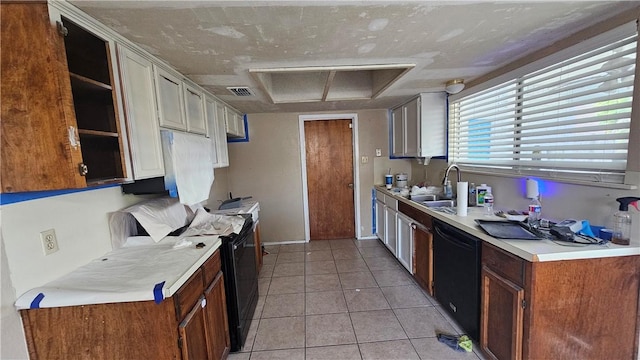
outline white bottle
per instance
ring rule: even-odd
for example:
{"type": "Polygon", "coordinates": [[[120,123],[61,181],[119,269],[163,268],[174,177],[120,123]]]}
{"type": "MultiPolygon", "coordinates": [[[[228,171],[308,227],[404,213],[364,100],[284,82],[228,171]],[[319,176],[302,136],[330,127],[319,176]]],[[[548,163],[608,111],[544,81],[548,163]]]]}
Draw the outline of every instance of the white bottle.
{"type": "Polygon", "coordinates": [[[452,185],[450,180],[447,180],[444,190],[445,196],[447,198],[452,199],[453,197],[452,185]]]}
{"type": "Polygon", "coordinates": [[[484,195],[484,202],[485,216],[490,216],[494,215],[493,207],[494,203],[494,198],[491,191],[491,188],[489,187],[484,195]]]}

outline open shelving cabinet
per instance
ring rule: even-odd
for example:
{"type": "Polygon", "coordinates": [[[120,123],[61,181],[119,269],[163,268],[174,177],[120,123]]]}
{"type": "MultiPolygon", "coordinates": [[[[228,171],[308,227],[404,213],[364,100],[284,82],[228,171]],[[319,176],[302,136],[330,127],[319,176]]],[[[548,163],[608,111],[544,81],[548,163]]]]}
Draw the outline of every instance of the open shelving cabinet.
{"type": "Polygon", "coordinates": [[[126,177],[124,152],[117,103],[117,97],[114,87],[110,50],[108,43],[63,17],[62,24],[65,35],[64,40],[73,98],[75,112],[83,160],[86,171],[87,185],[122,182],[126,177]]]}

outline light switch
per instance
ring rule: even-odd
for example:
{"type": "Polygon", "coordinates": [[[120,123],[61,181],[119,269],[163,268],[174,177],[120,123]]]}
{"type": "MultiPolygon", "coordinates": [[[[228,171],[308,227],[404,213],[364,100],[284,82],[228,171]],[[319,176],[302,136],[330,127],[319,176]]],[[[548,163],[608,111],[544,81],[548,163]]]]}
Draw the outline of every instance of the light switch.
{"type": "Polygon", "coordinates": [[[381,150],[382,149],[376,149],[375,152],[377,157],[380,157],[382,155],[381,150]]]}
{"type": "Polygon", "coordinates": [[[362,156],[361,158],[361,162],[362,164],[366,164],[370,161],[369,160],[368,156],[362,156]]]}

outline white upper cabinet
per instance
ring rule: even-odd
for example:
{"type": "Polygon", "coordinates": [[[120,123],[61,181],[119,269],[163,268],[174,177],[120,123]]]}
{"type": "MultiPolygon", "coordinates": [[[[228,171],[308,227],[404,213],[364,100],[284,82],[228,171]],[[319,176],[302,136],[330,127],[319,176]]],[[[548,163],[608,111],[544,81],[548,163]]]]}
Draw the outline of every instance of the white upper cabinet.
{"type": "Polygon", "coordinates": [[[183,84],[181,78],[159,66],[154,65],[155,81],[155,85],[158,103],[159,123],[161,127],[185,131],[187,128],[184,114],[183,91],[183,84]]]}
{"type": "Polygon", "coordinates": [[[244,120],[243,116],[238,113],[232,109],[227,107],[226,110],[226,131],[229,136],[234,137],[243,138],[245,137],[244,120]]]}
{"type": "Polygon", "coordinates": [[[207,135],[207,123],[204,112],[204,96],[202,91],[197,88],[197,86],[184,82],[183,84],[184,100],[186,112],[186,127],[188,132],[205,135],[207,135]]]}
{"type": "Polygon", "coordinates": [[[133,178],[136,180],[164,175],[164,166],[158,121],[154,83],[153,66],[150,60],[119,44],[117,48],[122,88],[130,151],[133,170],[133,178]]]}
{"type": "Polygon", "coordinates": [[[400,107],[393,109],[391,113],[391,129],[393,137],[391,147],[391,154],[395,157],[401,157],[405,155],[404,146],[404,134],[403,130],[404,114],[404,107],[400,105],[400,107]]]}
{"type": "Polygon", "coordinates": [[[391,123],[392,138],[391,150],[393,155],[399,157],[434,157],[446,155],[446,93],[422,93],[417,97],[402,105],[391,110],[391,123]]]}
{"type": "Polygon", "coordinates": [[[205,95],[205,111],[208,123],[209,135],[212,140],[212,156],[214,168],[228,167],[229,165],[226,132],[225,113],[226,115],[225,107],[223,104],[216,102],[211,96],[205,95]]]}

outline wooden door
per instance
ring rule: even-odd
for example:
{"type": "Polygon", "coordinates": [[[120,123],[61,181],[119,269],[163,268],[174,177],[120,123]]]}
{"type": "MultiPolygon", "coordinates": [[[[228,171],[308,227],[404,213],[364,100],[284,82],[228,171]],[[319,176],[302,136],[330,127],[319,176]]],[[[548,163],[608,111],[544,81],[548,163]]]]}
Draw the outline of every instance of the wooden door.
{"type": "Polygon", "coordinates": [[[205,297],[208,305],[205,307],[206,319],[206,327],[209,350],[209,359],[212,360],[222,359],[226,357],[230,349],[230,337],[229,333],[225,291],[222,272],[219,272],[216,278],[205,292],[205,297]]]}
{"type": "Polygon", "coordinates": [[[415,256],[413,265],[414,269],[414,276],[419,285],[424,289],[433,297],[433,290],[432,286],[433,280],[433,250],[432,252],[433,235],[424,228],[418,226],[413,224],[414,256],[415,256]]]}
{"type": "Polygon", "coordinates": [[[205,314],[203,306],[204,300],[201,298],[193,307],[180,324],[179,327],[180,342],[183,360],[201,360],[209,358],[208,346],[205,327],[206,327],[205,314]]]}
{"type": "Polygon", "coordinates": [[[496,273],[484,265],[482,269],[480,343],[481,348],[490,359],[510,359],[515,360],[522,359],[523,333],[523,321],[524,311],[522,307],[524,296],[524,289],[496,273]]]}
{"type": "Polygon", "coordinates": [[[0,131],[2,148],[1,175],[1,189],[3,193],[65,189],[86,187],[86,179],[78,172],[78,167],[83,161],[81,149],[70,141],[69,128],[78,129],[73,103],[63,37],[57,33],[49,21],[47,3],[9,3],[3,2],[0,7],[2,15],[1,28],[1,40],[2,46],[0,68],[2,73],[0,111],[0,131]]]}
{"type": "Polygon", "coordinates": [[[320,240],[350,238],[355,236],[353,161],[353,149],[351,120],[318,120],[305,122],[304,127],[306,150],[306,162],[310,236],[310,240],[320,240]]]}

